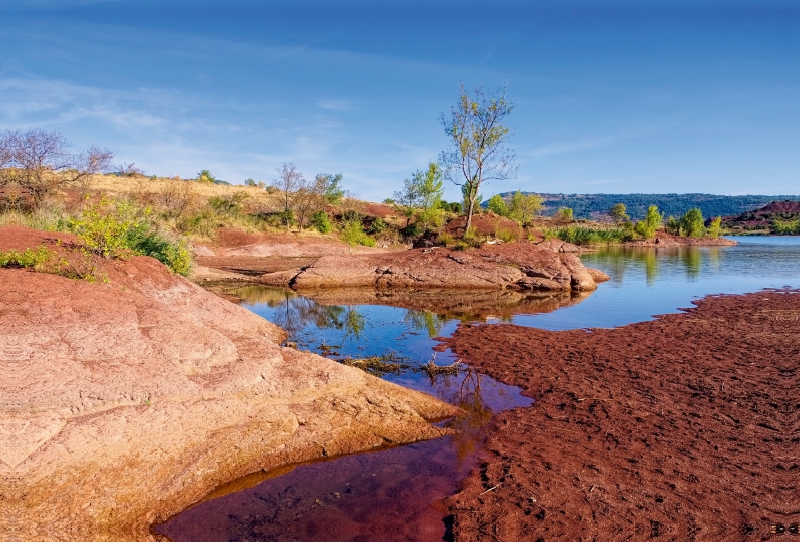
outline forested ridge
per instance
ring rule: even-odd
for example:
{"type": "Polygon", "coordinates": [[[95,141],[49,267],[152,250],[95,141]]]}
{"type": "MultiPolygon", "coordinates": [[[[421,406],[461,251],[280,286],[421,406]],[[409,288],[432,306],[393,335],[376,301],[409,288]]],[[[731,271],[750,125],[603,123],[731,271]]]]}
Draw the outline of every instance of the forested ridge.
{"type": "MultiPolygon", "coordinates": [[[[624,203],[628,213],[633,220],[644,218],[649,205],[656,205],[665,216],[681,216],[692,207],[700,208],[704,217],[737,215],[741,213],[759,208],[773,201],[791,200],[800,201],[800,195],[747,195],[733,196],[697,193],[676,194],[569,194],[535,193],[544,199],[543,214],[551,215],[561,207],[569,207],[573,209],[575,218],[594,218],[599,213],[605,214],[617,203],[624,203]]],[[[505,198],[510,198],[514,193],[509,192],[500,194],[505,198]]],[[[534,192],[521,192],[526,195],[534,192]]]]}

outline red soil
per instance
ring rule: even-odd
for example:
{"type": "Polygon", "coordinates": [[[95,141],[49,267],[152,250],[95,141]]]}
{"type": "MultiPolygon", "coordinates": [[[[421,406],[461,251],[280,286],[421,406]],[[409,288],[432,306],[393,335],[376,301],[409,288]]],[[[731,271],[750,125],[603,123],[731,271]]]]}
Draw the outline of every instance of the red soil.
{"type": "Polygon", "coordinates": [[[490,431],[485,462],[464,482],[462,490],[448,500],[456,541],[579,540],[763,540],[779,534],[799,532],[800,404],[797,399],[800,352],[800,293],[795,291],[707,297],[689,311],[619,328],[554,332],[508,325],[462,326],[446,344],[476,368],[505,383],[523,387],[536,404],[497,414],[490,431]]]}
{"type": "MultiPolygon", "coordinates": [[[[524,232],[517,222],[490,212],[472,216],[472,226],[475,227],[477,234],[484,237],[489,236],[494,236],[502,230],[507,230],[513,233],[517,237],[524,236],[524,232]]],[[[466,216],[459,216],[449,222],[445,228],[447,232],[454,236],[459,237],[463,236],[466,224],[466,216]]]]}

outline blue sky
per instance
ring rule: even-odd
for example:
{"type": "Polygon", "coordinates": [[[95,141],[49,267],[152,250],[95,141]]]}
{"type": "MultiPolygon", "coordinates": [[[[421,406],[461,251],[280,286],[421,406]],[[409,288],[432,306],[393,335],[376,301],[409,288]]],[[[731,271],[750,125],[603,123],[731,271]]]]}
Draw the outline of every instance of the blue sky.
{"type": "MultiPolygon", "coordinates": [[[[518,106],[510,118],[519,171],[517,179],[487,185],[484,195],[515,189],[549,192],[688,192],[785,194],[800,192],[800,6],[796,0],[645,1],[587,0],[471,1],[338,1],[0,0],[0,128],[40,127],[62,131],[77,149],[95,144],[112,149],[120,162],[134,162],[149,174],[193,176],[203,168],[230,182],[241,183],[246,177],[271,181],[282,162],[292,161],[309,177],[321,172],[343,172],[346,188],[374,201],[390,196],[412,172],[438,157],[448,143],[437,118],[455,102],[460,83],[494,89],[504,84],[518,106]]],[[[447,187],[448,199],[460,199],[457,186],[447,187]]]]}

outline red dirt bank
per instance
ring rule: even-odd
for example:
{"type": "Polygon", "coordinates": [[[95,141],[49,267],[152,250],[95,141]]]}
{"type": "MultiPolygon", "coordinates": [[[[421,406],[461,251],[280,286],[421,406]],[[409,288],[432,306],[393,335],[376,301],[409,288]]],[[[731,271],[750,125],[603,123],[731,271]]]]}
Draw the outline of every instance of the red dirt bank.
{"type": "Polygon", "coordinates": [[[760,540],[799,531],[800,403],[797,399],[800,351],[800,293],[794,291],[705,298],[685,314],[675,314],[621,328],[552,332],[509,325],[462,326],[446,344],[471,364],[500,381],[521,386],[537,403],[497,415],[489,432],[486,461],[465,481],[462,491],[448,500],[456,541],[579,540],[760,540]]]}

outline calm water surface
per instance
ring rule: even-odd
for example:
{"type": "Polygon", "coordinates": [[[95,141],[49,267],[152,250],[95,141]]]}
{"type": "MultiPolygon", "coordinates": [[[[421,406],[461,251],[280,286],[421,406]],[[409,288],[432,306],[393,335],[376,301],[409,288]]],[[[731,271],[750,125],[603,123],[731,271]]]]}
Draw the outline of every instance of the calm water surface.
{"type": "Polygon", "coordinates": [[[545,295],[511,293],[427,292],[391,298],[326,292],[306,297],[283,291],[258,287],[243,288],[244,306],[287,330],[298,348],[312,350],[333,358],[392,357],[403,368],[382,378],[432,394],[466,409],[467,417],[453,421],[463,432],[458,436],[300,466],[286,474],[268,479],[250,488],[201,503],[154,529],[176,541],[262,540],[267,541],[441,541],[447,532],[437,502],[457,490],[457,484],[475,464],[483,427],[494,412],[532,403],[517,390],[470,371],[432,378],[417,369],[432,360],[442,366],[456,361],[449,351],[434,355],[435,337],[451,335],[460,321],[508,322],[554,330],[591,327],[612,327],[649,319],[655,315],[673,312],[708,294],[753,292],[764,288],[800,288],[800,238],[749,238],[735,238],[741,245],[734,247],[647,249],[608,248],[582,257],[584,264],[608,273],[612,279],[589,296],[545,295]]]}

